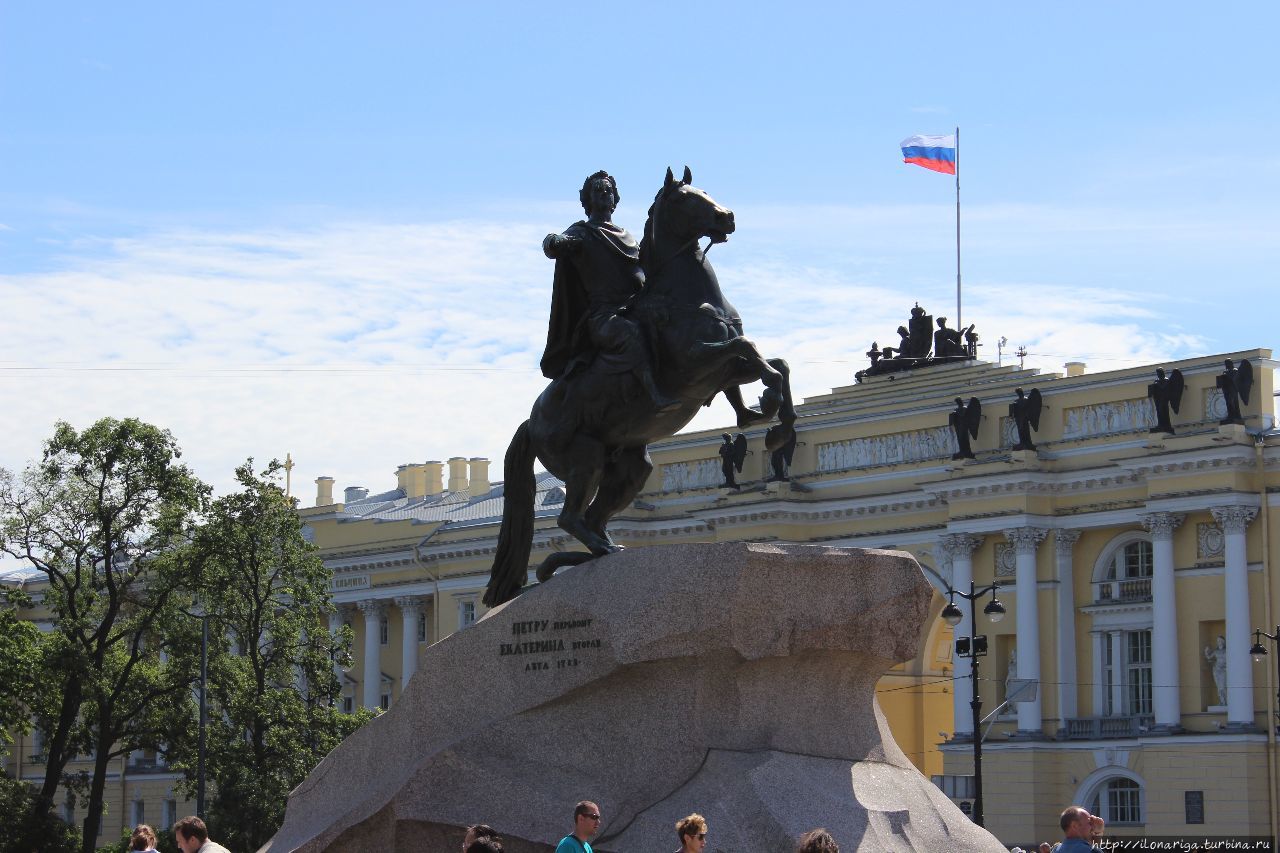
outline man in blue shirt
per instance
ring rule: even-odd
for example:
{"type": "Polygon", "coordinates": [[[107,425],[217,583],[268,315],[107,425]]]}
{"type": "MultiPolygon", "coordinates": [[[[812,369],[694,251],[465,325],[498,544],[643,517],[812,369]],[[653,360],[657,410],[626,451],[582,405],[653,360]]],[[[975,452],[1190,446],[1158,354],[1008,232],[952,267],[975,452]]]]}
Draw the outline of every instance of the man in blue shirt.
{"type": "Polygon", "coordinates": [[[598,805],[590,801],[581,801],[576,805],[574,813],[575,827],[573,833],[564,837],[559,843],[556,849],[556,853],[592,853],[592,848],[588,841],[598,833],[601,823],[601,814],[598,805]]]}
{"type": "Polygon", "coordinates": [[[1057,853],[1101,853],[1100,849],[1090,843],[1094,833],[1094,819],[1087,810],[1079,806],[1072,806],[1061,812],[1060,825],[1064,833],[1064,841],[1056,849],[1057,853]]]}

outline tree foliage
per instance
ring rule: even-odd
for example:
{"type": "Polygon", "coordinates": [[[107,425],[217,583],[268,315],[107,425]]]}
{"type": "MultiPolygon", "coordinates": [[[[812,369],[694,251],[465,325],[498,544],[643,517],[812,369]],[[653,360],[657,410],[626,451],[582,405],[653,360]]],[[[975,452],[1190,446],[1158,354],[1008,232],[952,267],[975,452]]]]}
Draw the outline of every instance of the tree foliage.
{"type": "Polygon", "coordinates": [[[0,470],[0,549],[36,567],[48,582],[42,603],[54,625],[43,650],[42,667],[54,699],[32,709],[46,737],[46,774],[29,810],[33,821],[50,813],[57,785],[68,782],[66,766],[77,753],[91,753],[95,764],[82,783],[89,807],[82,827],[82,851],[95,849],[110,760],[135,749],[160,747],[174,733],[189,730],[195,625],[181,613],[195,583],[192,563],[179,557],[194,513],[204,504],[208,489],[179,461],[180,451],[171,433],[135,419],[104,418],[81,432],[59,422],[39,461],[16,478],[0,470]]]}
{"type": "MultiPolygon", "coordinates": [[[[257,475],[250,460],[235,471],[240,490],[212,502],[203,525],[195,533],[190,551],[202,570],[201,598],[210,617],[210,713],[207,765],[213,792],[207,818],[220,841],[233,849],[257,849],[271,837],[282,822],[288,794],[324,756],[372,714],[342,714],[336,707],[340,688],[334,665],[347,663],[351,639],[349,628],[334,636],[327,629],[327,616],[333,609],[328,590],[329,573],[304,537],[293,503],[275,481],[280,465],[275,461],[257,475]]],[[[192,756],[182,762],[191,769],[192,756]]]]}

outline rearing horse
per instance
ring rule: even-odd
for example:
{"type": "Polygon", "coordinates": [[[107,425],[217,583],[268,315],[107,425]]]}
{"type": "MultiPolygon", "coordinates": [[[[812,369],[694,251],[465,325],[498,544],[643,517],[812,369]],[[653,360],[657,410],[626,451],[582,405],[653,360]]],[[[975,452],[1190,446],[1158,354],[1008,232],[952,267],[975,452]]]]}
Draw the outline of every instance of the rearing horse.
{"type": "Polygon", "coordinates": [[[783,427],[770,430],[770,442],[782,447],[792,436],[795,417],[785,360],[764,358],[742,332],[741,318],[721,292],[715,272],[697,243],[703,236],[722,243],[735,229],[734,214],[694,186],[689,168],[678,182],[670,170],[649,211],[639,255],[647,280],[628,313],[644,332],[654,363],[654,376],[665,393],[680,400],[679,407],[660,413],[636,377],[607,372],[595,364],[551,381],[533,405],[530,418],[517,429],[504,459],[504,511],[498,546],[484,601],[491,608],[517,596],[526,578],[534,530],[535,458],[565,483],[566,498],[557,524],[587,547],[588,551],[551,554],[538,569],[537,578],[545,582],[557,568],[621,550],[607,532],[608,520],[629,505],[642,488],[652,470],[647,444],[675,434],[719,393],[724,392],[734,406],[740,426],[778,416],[783,427]],[[738,386],[759,380],[765,384],[759,411],[744,407],[738,386]]]}

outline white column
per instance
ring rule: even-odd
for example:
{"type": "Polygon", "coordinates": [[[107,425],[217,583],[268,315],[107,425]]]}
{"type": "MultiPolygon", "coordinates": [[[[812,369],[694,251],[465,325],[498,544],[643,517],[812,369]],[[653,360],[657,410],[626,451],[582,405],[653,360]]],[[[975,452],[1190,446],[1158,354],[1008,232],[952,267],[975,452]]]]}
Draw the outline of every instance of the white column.
{"type": "Polygon", "coordinates": [[[1077,676],[1073,557],[1073,549],[1082,534],[1077,530],[1056,530],[1055,536],[1056,576],[1058,581],[1057,616],[1057,655],[1058,707],[1059,727],[1066,729],[1067,719],[1077,717],[1077,676]]]}
{"type": "Polygon", "coordinates": [[[395,603],[402,613],[402,664],[401,687],[402,693],[418,666],[418,626],[422,616],[422,598],[414,596],[402,596],[395,598],[395,603]]]}
{"type": "Polygon", "coordinates": [[[1174,567],[1173,531],[1184,519],[1183,515],[1162,512],[1142,516],[1142,523],[1151,534],[1153,553],[1152,604],[1152,651],[1153,708],[1155,725],[1163,729],[1176,729],[1180,727],[1180,696],[1176,601],[1174,567]]]}
{"type": "Polygon", "coordinates": [[[357,602],[364,618],[363,708],[374,710],[380,708],[381,669],[380,664],[380,630],[381,620],[387,609],[387,602],[375,599],[368,599],[357,602]]]}
{"type": "Polygon", "coordinates": [[[1227,660],[1227,674],[1228,724],[1251,726],[1254,720],[1252,691],[1253,685],[1251,662],[1248,650],[1251,646],[1251,625],[1250,621],[1246,545],[1246,528],[1258,511],[1253,507],[1232,506],[1211,509],[1212,515],[1223,530],[1225,539],[1225,636],[1227,660]]]}
{"type": "MultiPolygon", "coordinates": [[[[984,537],[965,534],[950,534],[942,537],[940,544],[950,557],[952,568],[951,588],[968,593],[973,579],[972,554],[982,543],[984,537]]],[[[955,734],[973,734],[972,711],[970,706],[971,694],[972,659],[955,656],[953,646],[953,705],[955,734]]],[[[971,629],[968,603],[962,599],[956,603],[965,616],[953,629],[953,637],[969,636],[971,629]]]]}
{"type": "MultiPolygon", "coordinates": [[[[1019,678],[1039,681],[1041,676],[1036,554],[1038,545],[1046,537],[1047,529],[1029,527],[1006,530],[1005,535],[1016,548],[1016,620],[1019,678]]],[[[1040,732],[1043,728],[1041,694],[1037,688],[1035,700],[1017,703],[1018,727],[1019,732],[1040,732]]]]}
{"type": "Polygon", "coordinates": [[[1127,656],[1124,644],[1124,634],[1120,631],[1109,631],[1108,635],[1110,640],[1112,677],[1111,688],[1112,716],[1121,716],[1125,713],[1124,690],[1125,681],[1124,674],[1127,662],[1127,656]]]}

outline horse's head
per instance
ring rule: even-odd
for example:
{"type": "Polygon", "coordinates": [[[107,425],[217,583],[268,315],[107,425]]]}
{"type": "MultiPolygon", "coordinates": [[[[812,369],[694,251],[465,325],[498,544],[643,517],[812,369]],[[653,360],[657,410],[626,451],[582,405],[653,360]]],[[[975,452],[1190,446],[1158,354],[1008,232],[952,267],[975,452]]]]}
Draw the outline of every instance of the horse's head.
{"type": "Polygon", "coordinates": [[[736,228],[733,211],[719,205],[702,190],[692,185],[691,170],[686,165],[682,179],[676,180],[671,169],[667,169],[664,183],[649,210],[642,245],[642,258],[656,251],[664,258],[668,258],[690,247],[701,237],[709,237],[713,243],[724,242],[736,228]]]}

